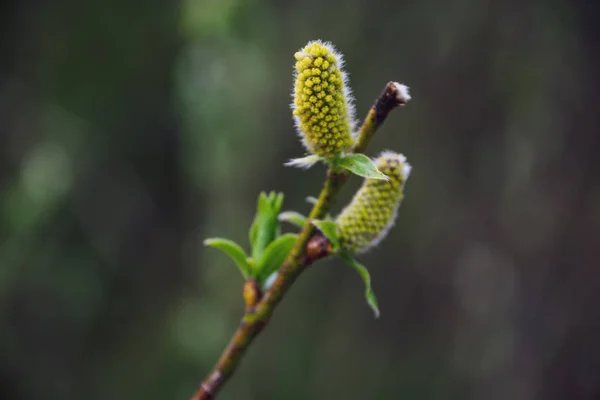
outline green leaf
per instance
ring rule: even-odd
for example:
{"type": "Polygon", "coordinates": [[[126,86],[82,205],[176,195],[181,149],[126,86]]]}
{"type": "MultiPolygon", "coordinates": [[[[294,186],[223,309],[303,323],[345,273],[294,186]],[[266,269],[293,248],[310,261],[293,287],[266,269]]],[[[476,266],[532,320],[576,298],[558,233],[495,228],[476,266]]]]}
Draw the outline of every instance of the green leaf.
{"type": "Polygon", "coordinates": [[[307,169],[311,167],[317,162],[322,159],[320,158],[322,157],[315,155],[310,155],[305,157],[293,159],[292,159],[283,165],[286,166],[290,166],[307,169]]]}
{"type": "Polygon", "coordinates": [[[275,199],[272,206],[273,210],[280,211],[282,207],[284,198],[284,194],[280,192],[275,197],[275,199]]]}
{"type": "Polygon", "coordinates": [[[257,211],[249,232],[249,236],[252,249],[252,258],[256,260],[261,259],[263,252],[270,243],[278,237],[280,233],[280,229],[278,217],[282,207],[284,198],[283,193],[270,192],[267,196],[266,192],[261,192],[258,198],[257,205],[257,211]]]}
{"type": "Polygon", "coordinates": [[[258,197],[257,204],[257,211],[249,232],[249,237],[252,248],[254,244],[257,240],[260,222],[261,217],[268,208],[268,204],[267,197],[265,192],[261,192],[258,197]]]}
{"type": "Polygon", "coordinates": [[[262,259],[257,263],[256,276],[257,281],[262,284],[271,274],[279,269],[287,257],[295,243],[298,236],[297,234],[288,233],[278,238],[269,244],[269,245],[265,250],[262,259]]]}
{"type": "Polygon", "coordinates": [[[305,225],[307,218],[303,215],[297,212],[291,211],[287,211],[280,214],[279,215],[279,221],[286,222],[287,222],[301,228],[305,225]]]}
{"type": "Polygon", "coordinates": [[[338,250],[340,246],[340,243],[335,222],[326,220],[316,220],[311,223],[331,242],[334,252],[338,250]]]}
{"type": "Polygon", "coordinates": [[[283,193],[278,193],[275,197],[274,201],[272,203],[272,211],[276,219],[275,228],[275,237],[279,237],[281,234],[281,228],[278,217],[280,214],[283,205],[284,195],[283,193]]]}
{"type": "Polygon", "coordinates": [[[232,241],[227,239],[217,238],[209,238],[204,241],[205,245],[219,249],[225,253],[235,262],[245,279],[252,275],[252,270],[247,260],[246,255],[244,251],[239,245],[232,241]]]}
{"type": "Polygon", "coordinates": [[[349,255],[345,253],[340,253],[339,257],[348,264],[355,268],[361,277],[365,285],[365,297],[368,304],[374,312],[376,318],[380,317],[380,312],[378,306],[377,300],[373,291],[371,287],[371,281],[369,273],[366,267],[361,264],[349,255]]]}
{"type": "Polygon", "coordinates": [[[335,160],[335,166],[346,169],[355,174],[367,178],[389,180],[388,177],[379,171],[375,163],[368,157],[363,154],[348,154],[335,160]]]}
{"type": "Polygon", "coordinates": [[[246,260],[248,264],[250,273],[251,276],[255,275],[256,267],[256,262],[253,258],[249,257],[247,257],[246,260]]]}

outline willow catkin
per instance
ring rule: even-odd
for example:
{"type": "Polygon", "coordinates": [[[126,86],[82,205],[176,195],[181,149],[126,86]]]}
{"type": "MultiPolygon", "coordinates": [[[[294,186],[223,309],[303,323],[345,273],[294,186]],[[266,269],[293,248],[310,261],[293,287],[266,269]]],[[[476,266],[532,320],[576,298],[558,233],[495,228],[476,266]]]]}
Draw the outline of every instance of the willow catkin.
{"type": "Polygon", "coordinates": [[[409,176],[411,169],[404,156],[390,151],[384,151],[375,162],[379,170],[388,177],[388,181],[377,179],[366,179],[350,203],[340,214],[336,219],[337,230],[342,249],[350,253],[361,253],[378,244],[387,234],[396,219],[397,211],[404,196],[404,189],[405,183],[409,176]]]}

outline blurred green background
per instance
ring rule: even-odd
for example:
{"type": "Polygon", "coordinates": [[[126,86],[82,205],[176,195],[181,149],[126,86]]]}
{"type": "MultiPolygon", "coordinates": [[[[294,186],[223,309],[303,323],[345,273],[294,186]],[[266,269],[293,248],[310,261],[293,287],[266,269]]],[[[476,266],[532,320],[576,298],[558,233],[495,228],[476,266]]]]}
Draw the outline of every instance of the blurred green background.
{"type": "MultiPolygon", "coordinates": [[[[598,109],[600,101],[598,5],[590,0],[509,1],[295,1],[222,0],[144,1],[7,0],[0,5],[0,393],[1,399],[187,399],[215,362],[242,315],[241,278],[233,264],[216,250],[202,248],[204,237],[221,235],[245,243],[260,190],[285,191],[285,208],[308,212],[304,197],[319,193],[324,167],[303,171],[281,166],[286,160],[303,155],[289,110],[294,52],[314,38],[332,41],[345,56],[359,116],[363,116],[388,80],[409,84],[414,101],[392,113],[371,144],[369,156],[387,148],[405,153],[414,167],[397,225],[379,248],[360,258],[370,269],[383,316],[375,321],[363,300],[362,282],[351,269],[336,261],[320,262],[300,278],[219,398],[224,399],[516,399],[592,399],[600,397],[600,142],[598,109]]],[[[344,190],[338,212],[361,181],[355,177],[344,190]]]]}

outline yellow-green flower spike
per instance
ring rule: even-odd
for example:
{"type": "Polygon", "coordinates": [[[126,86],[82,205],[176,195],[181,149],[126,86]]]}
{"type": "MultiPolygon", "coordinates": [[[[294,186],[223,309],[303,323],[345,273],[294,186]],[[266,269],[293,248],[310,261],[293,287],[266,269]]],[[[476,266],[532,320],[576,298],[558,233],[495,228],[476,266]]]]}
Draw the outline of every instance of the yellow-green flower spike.
{"type": "Polygon", "coordinates": [[[342,69],[343,65],[343,58],[330,43],[318,41],[312,41],[296,53],[294,100],[292,105],[295,122],[304,144],[308,151],[321,157],[332,158],[347,150],[353,144],[354,118],[354,107],[346,75],[342,69]]]}
{"type": "Polygon", "coordinates": [[[403,155],[388,151],[384,151],[375,162],[382,173],[389,177],[388,181],[376,179],[366,179],[350,203],[336,219],[337,231],[342,249],[350,253],[361,253],[375,246],[382,241],[394,223],[400,205],[404,195],[404,185],[410,174],[411,168],[403,155]]]}

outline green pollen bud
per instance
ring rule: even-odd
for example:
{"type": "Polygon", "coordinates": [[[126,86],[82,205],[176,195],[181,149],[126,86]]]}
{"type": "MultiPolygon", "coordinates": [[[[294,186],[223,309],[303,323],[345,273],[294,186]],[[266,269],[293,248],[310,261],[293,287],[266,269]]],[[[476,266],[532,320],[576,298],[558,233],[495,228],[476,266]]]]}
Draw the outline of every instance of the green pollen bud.
{"type": "Polygon", "coordinates": [[[353,101],[343,68],[343,58],[335,49],[332,44],[319,41],[312,41],[296,53],[294,101],[292,105],[295,122],[304,144],[308,151],[321,157],[330,158],[335,157],[353,145],[354,113],[353,101]]]}
{"type": "Polygon", "coordinates": [[[377,179],[366,179],[350,203],[336,219],[337,231],[342,249],[350,253],[362,253],[380,243],[393,225],[396,218],[397,212],[403,198],[404,187],[410,173],[411,167],[404,156],[393,152],[384,151],[375,162],[379,170],[388,177],[388,181],[377,179]]]}

